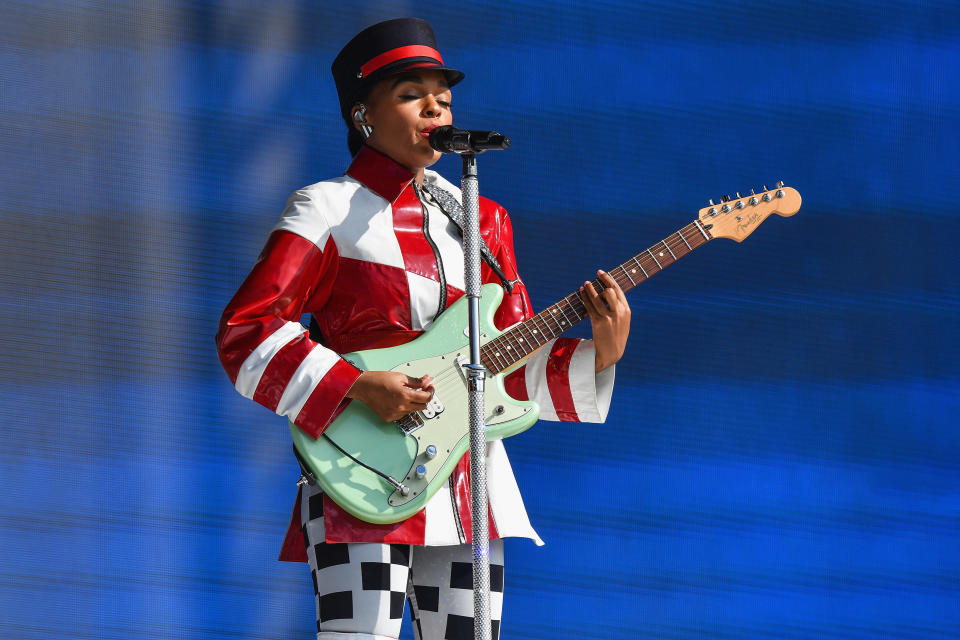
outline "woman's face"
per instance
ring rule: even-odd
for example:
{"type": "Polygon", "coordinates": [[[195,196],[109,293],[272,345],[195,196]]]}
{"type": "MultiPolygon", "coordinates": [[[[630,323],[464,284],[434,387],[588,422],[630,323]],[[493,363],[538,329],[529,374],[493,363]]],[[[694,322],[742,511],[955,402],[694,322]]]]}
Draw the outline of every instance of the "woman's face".
{"type": "Polygon", "coordinates": [[[367,106],[366,115],[367,123],[373,127],[373,132],[366,143],[415,173],[435,163],[443,155],[430,147],[427,134],[434,127],[452,124],[451,101],[452,95],[444,75],[441,71],[424,70],[405,73],[386,78],[374,86],[364,102],[367,106]]]}

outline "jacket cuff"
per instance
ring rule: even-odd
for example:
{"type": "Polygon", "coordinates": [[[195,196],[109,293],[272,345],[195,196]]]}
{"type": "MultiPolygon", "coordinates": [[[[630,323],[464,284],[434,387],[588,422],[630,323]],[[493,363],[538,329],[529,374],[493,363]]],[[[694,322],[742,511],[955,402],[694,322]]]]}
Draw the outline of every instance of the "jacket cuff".
{"type": "Polygon", "coordinates": [[[598,374],[595,373],[595,348],[592,340],[558,338],[532,356],[526,366],[525,376],[528,398],[536,401],[540,407],[541,419],[558,421],[603,422],[608,412],[615,375],[615,368],[611,367],[598,374]]]}
{"type": "Polygon", "coordinates": [[[579,422],[603,423],[606,419],[610,405],[615,378],[615,364],[598,373],[595,372],[595,363],[596,353],[593,340],[585,339],[580,341],[571,359],[570,368],[571,391],[579,422]]]}
{"type": "Polygon", "coordinates": [[[346,405],[350,401],[346,397],[347,393],[361,374],[361,370],[343,359],[339,359],[323,377],[322,382],[315,387],[309,397],[295,417],[290,416],[294,424],[313,438],[317,439],[346,405]]]}

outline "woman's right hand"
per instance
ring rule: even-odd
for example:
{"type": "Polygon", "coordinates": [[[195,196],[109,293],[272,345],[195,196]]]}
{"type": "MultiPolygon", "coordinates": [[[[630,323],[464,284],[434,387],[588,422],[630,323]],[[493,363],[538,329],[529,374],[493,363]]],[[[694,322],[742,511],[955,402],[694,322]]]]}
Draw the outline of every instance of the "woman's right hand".
{"type": "Polygon", "coordinates": [[[389,422],[397,420],[414,411],[424,409],[431,398],[434,390],[431,384],[431,376],[425,375],[421,378],[414,378],[398,372],[386,371],[364,371],[347,393],[347,397],[359,400],[371,407],[383,420],[389,422]]]}

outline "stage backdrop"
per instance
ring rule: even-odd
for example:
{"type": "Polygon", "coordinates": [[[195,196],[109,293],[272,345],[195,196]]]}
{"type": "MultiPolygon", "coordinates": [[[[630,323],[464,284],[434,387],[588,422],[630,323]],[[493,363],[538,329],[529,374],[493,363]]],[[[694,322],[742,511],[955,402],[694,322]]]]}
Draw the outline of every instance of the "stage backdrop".
{"type": "MultiPolygon", "coordinates": [[[[434,23],[445,59],[468,74],[454,92],[455,119],[469,128],[496,128],[513,137],[511,150],[480,158],[481,191],[511,211],[522,273],[538,309],[689,222],[708,199],[783,180],[804,196],[799,215],[768,220],[742,244],[718,239],[632,292],[633,330],[605,425],[542,423],[507,443],[534,524],[548,544],[508,542],[503,638],[943,638],[960,636],[960,480],[957,221],[960,9],[952,2],[512,3],[244,1],[42,2],[6,0],[0,19],[0,206],[1,368],[0,636],[11,638],[310,638],[315,631],[312,586],[307,566],[275,561],[298,479],[285,421],[237,394],[218,364],[213,339],[220,312],[248,272],[292,190],[343,173],[349,159],[328,64],[353,32],[382,19],[415,14],[434,23]]],[[[445,158],[436,168],[458,181],[457,160],[445,158]]]]}

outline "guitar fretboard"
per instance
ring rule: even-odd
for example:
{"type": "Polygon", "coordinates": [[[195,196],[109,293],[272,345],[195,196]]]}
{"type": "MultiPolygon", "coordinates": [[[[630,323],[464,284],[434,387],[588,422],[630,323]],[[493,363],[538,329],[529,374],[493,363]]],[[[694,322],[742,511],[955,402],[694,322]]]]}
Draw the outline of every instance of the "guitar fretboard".
{"type": "MultiPolygon", "coordinates": [[[[589,315],[579,295],[577,290],[481,347],[481,361],[491,373],[499,373],[530,354],[583,320],[589,315]]],[[[695,221],[618,266],[607,271],[625,293],[626,292],[712,239],[708,230],[699,221],[695,221]]],[[[598,278],[591,283],[599,294],[605,287],[598,278]]]]}

